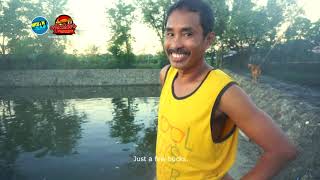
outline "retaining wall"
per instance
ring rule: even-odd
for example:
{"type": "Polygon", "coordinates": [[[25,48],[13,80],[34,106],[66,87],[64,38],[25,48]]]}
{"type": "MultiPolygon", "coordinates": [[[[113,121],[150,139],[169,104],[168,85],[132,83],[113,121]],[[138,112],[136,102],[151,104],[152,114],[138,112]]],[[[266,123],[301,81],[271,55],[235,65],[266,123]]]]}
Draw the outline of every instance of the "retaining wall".
{"type": "Polygon", "coordinates": [[[152,85],[159,84],[159,69],[83,69],[79,70],[26,70],[4,71],[0,71],[0,87],[19,87],[52,86],[97,86],[120,85],[152,85]]]}

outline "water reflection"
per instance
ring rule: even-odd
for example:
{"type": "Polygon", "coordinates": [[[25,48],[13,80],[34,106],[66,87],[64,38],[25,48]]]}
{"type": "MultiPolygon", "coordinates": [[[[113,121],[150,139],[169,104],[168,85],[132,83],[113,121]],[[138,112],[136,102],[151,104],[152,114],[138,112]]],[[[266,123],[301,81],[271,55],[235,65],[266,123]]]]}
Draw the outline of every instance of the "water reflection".
{"type": "Polygon", "coordinates": [[[84,121],[85,115],[76,111],[72,106],[68,106],[64,101],[58,101],[48,100],[42,101],[14,100],[0,100],[0,105],[2,112],[0,115],[0,163],[1,169],[0,179],[10,179],[15,176],[13,168],[20,153],[25,152],[33,152],[35,158],[40,158],[47,155],[59,157],[76,153],[75,148],[77,144],[77,140],[81,137],[81,125],[84,121]]]}
{"type": "Polygon", "coordinates": [[[110,132],[110,136],[113,137],[118,137],[120,138],[120,142],[123,143],[136,142],[138,139],[137,134],[138,136],[138,132],[142,129],[142,124],[137,124],[135,121],[135,114],[137,111],[137,104],[135,103],[133,98],[113,98],[112,100],[113,108],[114,106],[113,113],[113,121],[109,121],[111,130],[110,132]]]}
{"type": "MultiPolygon", "coordinates": [[[[155,175],[155,165],[154,158],[155,154],[156,136],[156,124],[157,116],[156,118],[157,100],[153,105],[146,99],[138,99],[138,103],[136,98],[112,98],[113,110],[113,121],[107,122],[110,123],[110,136],[118,138],[121,143],[131,143],[132,146],[128,145],[134,150],[130,151],[128,163],[125,164],[120,168],[125,170],[120,173],[127,174],[128,179],[135,177],[139,177],[145,179],[153,179],[155,175]],[[136,113],[141,109],[146,109],[140,106],[143,104],[148,108],[154,111],[149,113],[153,116],[139,118],[136,113]],[[141,162],[134,161],[135,157],[145,157],[147,161],[139,161],[141,162]],[[149,157],[153,159],[149,162],[149,157]]],[[[124,150],[130,150],[129,149],[121,149],[124,150]]]]}
{"type": "Polygon", "coordinates": [[[134,156],[154,157],[156,133],[156,120],[158,97],[152,98],[147,97],[139,98],[128,97],[81,99],[68,99],[52,96],[46,99],[42,96],[38,99],[35,95],[31,98],[25,97],[0,99],[0,180],[38,179],[75,179],[79,180],[90,179],[154,179],[154,162],[138,163],[133,161],[134,156]]]}
{"type": "Polygon", "coordinates": [[[147,161],[137,162],[132,161],[128,163],[129,166],[137,176],[145,175],[149,178],[147,179],[153,179],[154,176],[155,178],[155,161],[156,141],[157,130],[156,126],[157,118],[158,117],[154,118],[154,122],[151,127],[146,128],[144,131],[144,136],[136,141],[137,146],[134,152],[130,154],[130,156],[133,160],[135,157],[145,157],[147,161]]]}

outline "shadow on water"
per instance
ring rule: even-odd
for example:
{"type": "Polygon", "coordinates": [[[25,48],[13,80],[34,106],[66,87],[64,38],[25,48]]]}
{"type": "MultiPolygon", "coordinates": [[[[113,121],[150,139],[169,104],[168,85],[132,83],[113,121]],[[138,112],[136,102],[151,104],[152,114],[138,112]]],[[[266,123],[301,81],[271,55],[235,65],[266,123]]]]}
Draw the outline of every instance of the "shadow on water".
{"type": "Polygon", "coordinates": [[[0,180],[38,179],[101,179],[105,178],[118,179],[154,179],[154,162],[134,162],[134,156],[154,157],[156,134],[156,115],[159,91],[159,86],[142,87],[138,86],[122,87],[60,88],[34,88],[0,89],[0,180]],[[107,137],[104,136],[107,131],[107,137]]]}

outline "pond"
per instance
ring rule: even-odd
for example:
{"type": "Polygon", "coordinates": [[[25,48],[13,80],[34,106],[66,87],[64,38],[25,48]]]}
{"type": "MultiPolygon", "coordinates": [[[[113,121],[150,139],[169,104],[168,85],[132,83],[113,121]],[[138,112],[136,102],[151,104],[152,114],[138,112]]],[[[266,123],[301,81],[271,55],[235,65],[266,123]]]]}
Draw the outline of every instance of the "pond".
{"type": "Polygon", "coordinates": [[[0,110],[0,180],[20,180],[24,179],[37,180],[66,180],[75,179],[79,180],[114,179],[153,179],[155,171],[154,163],[150,158],[145,162],[134,162],[134,156],[141,157],[154,158],[156,133],[156,124],[158,103],[159,87],[155,86],[146,87],[134,86],[122,87],[60,88],[59,89],[47,88],[25,89],[1,89],[0,110]]]}
{"type": "MultiPolygon", "coordinates": [[[[99,180],[103,179],[120,180],[152,180],[155,175],[155,167],[154,156],[155,150],[157,113],[160,90],[159,86],[115,86],[111,87],[52,88],[14,88],[8,89],[0,88],[0,180],[99,180]],[[135,157],[146,157],[145,161],[135,161],[135,157]]],[[[300,157],[274,179],[319,179],[319,144],[319,123],[318,118],[319,106],[314,107],[298,100],[277,101],[278,96],[271,96],[271,107],[269,102],[263,100],[263,92],[256,92],[258,103],[274,117],[281,112],[281,118],[277,121],[282,128],[301,149],[300,157]],[[304,104],[303,108],[295,109],[294,106],[300,103],[304,104]],[[299,112],[307,112],[300,119],[299,112]]],[[[252,142],[246,140],[240,135],[237,159],[230,173],[235,179],[239,179],[244,174],[253,167],[261,154],[261,150],[252,142]]]]}

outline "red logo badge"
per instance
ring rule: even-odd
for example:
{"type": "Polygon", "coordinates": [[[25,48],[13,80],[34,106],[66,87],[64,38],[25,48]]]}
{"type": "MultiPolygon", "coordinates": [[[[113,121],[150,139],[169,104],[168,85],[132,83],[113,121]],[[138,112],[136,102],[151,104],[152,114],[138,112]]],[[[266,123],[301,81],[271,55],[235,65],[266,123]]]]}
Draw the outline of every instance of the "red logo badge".
{"type": "Polygon", "coordinates": [[[53,34],[60,35],[70,35],[75,34],[75,30],[77,26],[73,23],[73,19],[70,16],[66,15],[61,15],[57,17],[55,21],[55,25],[50,26],[50,30],[54,31],[53,32],[53,34]]]}

